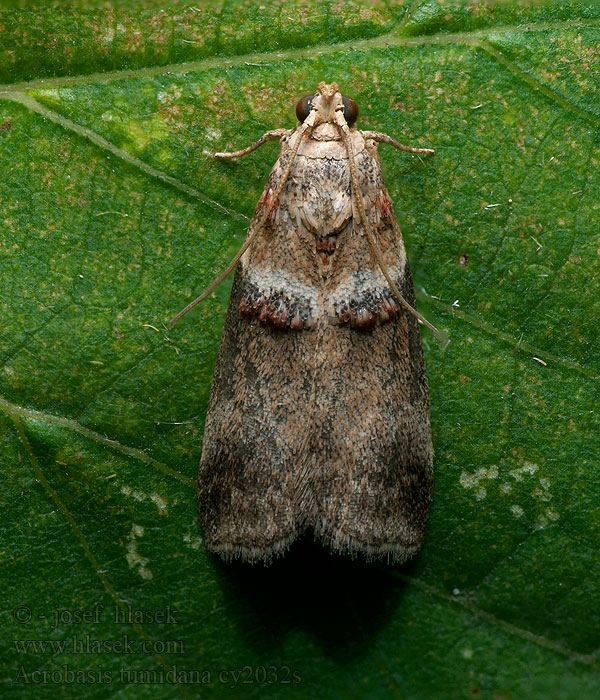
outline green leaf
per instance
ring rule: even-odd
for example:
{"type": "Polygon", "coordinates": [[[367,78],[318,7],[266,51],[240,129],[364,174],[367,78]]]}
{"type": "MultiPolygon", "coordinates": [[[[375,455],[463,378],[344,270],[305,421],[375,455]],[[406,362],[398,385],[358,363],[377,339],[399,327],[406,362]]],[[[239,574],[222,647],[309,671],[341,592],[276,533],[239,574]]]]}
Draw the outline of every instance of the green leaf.
{"type": "Polygon", "coordinates": [[[0,151],[3,165],[0,249],[0,458],[2,465],[2,697],[101,698],[242,697],[581,700],[600,692],[599,479],[600,153],[598,96],[600,13],[597,5],[483,2],[339,3],[290,2],[259,6],[251,2],[168,7],[105,5],[87,11],[55,7],[0,12],[0,151]],[[166,321],[210,282],[237,250],[277,152],[269,145],[236,163],[216,163],[209,152],[246,146],[268,129],[293,126],[295,100],[322,80],[335,81],[361,105],[359,127],[385,131],[405,143],[436,148],[435,158],[421,159],[381,147],[383,169],[408,249],[421,311],[452,338],[445,350],[424,330],[436,456],[436,482],[427,540],[420,555],[406,566],[367,565],[331,556],[305,541],[271,567],[226,566],[206,554],[198,531],[194,487],[211,378],[228,298],[227,285],[170,331],[166,321]],[[132,624],[117,624],[129,606],[145,613],[132,624]]]}

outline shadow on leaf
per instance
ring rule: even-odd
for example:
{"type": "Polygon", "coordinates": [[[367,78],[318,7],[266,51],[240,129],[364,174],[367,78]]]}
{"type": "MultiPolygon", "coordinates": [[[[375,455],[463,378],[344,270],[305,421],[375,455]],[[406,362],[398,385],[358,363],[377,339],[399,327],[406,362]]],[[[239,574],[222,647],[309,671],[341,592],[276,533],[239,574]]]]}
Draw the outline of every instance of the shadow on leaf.
{"type": "Polygon", "coordinates": [[[326,654],[340,665],[351,664],[363,657],[372,646],[379,631],[392,617],[404,591],[404,583],[396,577],[399,570],[408,573],[413,567],[412,563],[393,567],[332,554],[306,536],[270,566],[245,564],[237,562],[226,564],[215,556],[216,573],[228,602],[228,607],[247,644],[258,653],[277,654],[288,636],[304,632],[316,640],[326,654]]]}

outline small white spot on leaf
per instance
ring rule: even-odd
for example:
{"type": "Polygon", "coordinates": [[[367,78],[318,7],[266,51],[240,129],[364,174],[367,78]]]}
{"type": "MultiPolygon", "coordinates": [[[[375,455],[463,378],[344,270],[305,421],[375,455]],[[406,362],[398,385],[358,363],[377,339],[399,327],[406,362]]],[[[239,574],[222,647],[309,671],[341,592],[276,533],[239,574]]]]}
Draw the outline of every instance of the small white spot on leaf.
{"type": "Polygon", "coordinates": [[[106,44],[109,44],[113,42],[116,32],[113,24],[108,24],[103,34],[99,38],[100,41],[106,44]]]}
{"type": "Polygon", "coordinates": [[[205,133],[206,137],[211,140],[218,140],[220,139],[222,134],[221,134],[220,130],[212,128],[206,128],[205,133]]]}
{"type": "Polygon", "coordinates": [[[167,502],[156,493],[150,495],[150,499],[154,502],[158,509],[161,514],[166,514],[167,510],[167,502]]]}
{"type": "Polygon", "coordinates": [[[190,545],[192,549],[199,549],[202,545],[203,541],[200,536],[193,536],[189,533],[186,533],[183,538],[184,542],[190,545]]]}
{"type": "Polygon", "coordinates": [[[133,498],[138,501],[150,500],[155,504],[161,514],[163,515],[167,514],[167,502],[157,493],[147,494],[138,490],[132,490],[130,486],[124,484],[121,488],[121,492],[125,495],[133,498]]]}
{"type": "Polygon", "coordinates": [[[530,463],[525,461],[522,466],[510,472],[511,476],[517,481],[522,481],[525,475],[529,474],[530,475],[536,473],[540,467],[536,464],[530,463]]]}
{"type": "Polygon", "coordinates": [[[463,471],[458,479],[463,488],[470,489],[474,489],[475,498],[480,501],[487,496],[487,490],[481,482],[485,480],[492,480],[498,478],[498,468],[495,464],[487,468],[484,467],[480,468],[473,473],[463,471]]]}
{"type": "Polygon", "coordinates": [[[532,492],[531,495],[538,500],[547,501],[551,500],[552,497],[550,493],[544,490],[539,488],[535,488],[532,492]]]}
{"type": "Polygon", "coordinates": [[[153,578],[152,572],[147,568],[148,560],[147,558],[141,556],[137,551],[137,539],[142,537],[144,534],[144,528],[136,523],[132,523],[132,527],[128,539],[126,547],[127,550],[126,557],[128,564],[132,569],[136,569],[138,574],[144,579],[148,580],[153,578]]]}

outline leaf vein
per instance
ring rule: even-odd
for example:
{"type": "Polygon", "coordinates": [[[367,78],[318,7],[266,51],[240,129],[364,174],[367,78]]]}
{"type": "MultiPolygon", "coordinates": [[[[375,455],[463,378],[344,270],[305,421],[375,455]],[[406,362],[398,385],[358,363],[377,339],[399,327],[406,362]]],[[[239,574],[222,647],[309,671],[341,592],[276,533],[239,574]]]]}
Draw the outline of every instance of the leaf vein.
{"type": "Polygon", "coordinates": [[[594,667],[598,666],[594,654],[583,654],[551,640],[542,635],[538,635],[499,618],[487,611],[480,608],[468,601],[449,594],[419,579],[394,571],[396,577],[408,583],[413,584],[429,594],[455,604],[470,612],[475,616],[502,629],[512,635],[533,643],[541,647],[551,650],[568,658],[572,661],[579,662],[594,667]]]}
{"type": "MultiPolygon", "coordinates": [[[[104,572],[100,563],[95,555],[85,534],[81,529],[59,494],[48,481],[39,463],[25,432],[20,415],[2,405],[3,409],[13,421],[20,440],[28,456],[39,482],[54,502],[69,524],[71,529],[79,541],[84,553],[94,572],[101,582],[105,590],[125,615],[129,613],[128,603],[123,599],[104,572]]],[[[165,663],[164,659],[154,648],[154,640],[138,622],[133,621],[131,624],[135,631],[144,639],[152,644],[152,649],[151,653],[155,661],[160,667],[164,667],[165,663]]],[[[178,688],[184,697],[189,697],[187,690],[177,683],[178,688]]]]}
{"type": "Polygon", "coordinates": [[[125,445],[116,440],[107,437],[82,425],[77,421],[48,413],[20,406],[0,397],[0,409],[14,420],[24,418],[45,422],[72,430],[92,440],[111,448],[116,451],[158,468],[164,473],[191,487],[195,487],[195,480],[177,471],[160,461],[152,457],[142,450],[125,445]]]}
{"type": "MultiPolygon", "coordinates": [[[[0,85],[0,96],[35,88],[59,87],[97,83],[103,83],[138,77],[151,77],[172,73],[184,73],[215,68],[225,68],[242,65],[249,61],[256,62],[281,61],[287,59],[304,58],[329,53],[376,48],[384,48],[391,45],[402,46],[418,46],[462,43],[475,45],[478,41],[490,35],[519,31],[531,32],[600,26],[600,18],[595,18],[533,23],[522,25],[507,25],[467,31],[411,36],[402,35],[404,27],[402,23],[389,33],[366,39],[355,40],[282,50],[276,47],[271,51],[231,56],[214,56],[188,62],[150,66],[138,69],[97,72],[86,75],[53,77],[0,85]]],[[[215,50],[219,52],[218,39],[215,50]]]]}

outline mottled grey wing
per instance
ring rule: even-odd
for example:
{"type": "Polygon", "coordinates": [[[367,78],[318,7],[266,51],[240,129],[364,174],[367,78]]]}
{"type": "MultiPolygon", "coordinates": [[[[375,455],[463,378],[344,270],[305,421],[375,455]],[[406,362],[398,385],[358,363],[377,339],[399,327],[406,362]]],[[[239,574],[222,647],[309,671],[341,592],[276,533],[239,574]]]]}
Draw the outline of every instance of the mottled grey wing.
{"type": "MultiPolygon", "coordinates": [[[[433,481],[433,452],[430,427],[429,396],[418,323],[412,315],[403,312],[393,320],[365,331],[349,327],[327,327],[320,342],[326,350],[326,360],[315,368],[315,392],[319,396],[313,416],[313,434],[308,459],[312,499],[309,519],[318,537],[335,549],[372,558],[385,556],[392,561],[403,561],[418,551],[423,540],[433,481]]],[[[414,304],[414,294],[408,264],[402,282],[398,286],[407,300],[414,304]]]]}
{"type": "Polygon", "coordinates": [[[200,522],[207,546],[227,558],[237,556],[249,561],[268,559],[288,546],[298,532],[298,515],[295,477],[297,462],[306,451],[306,443],[312,421],[307,400],[312,390],[311,365],[306,362],[316,338],[315,333],[280,331],[240,316],[239,305],[247,286],[244,268],[237,270],[215,371],[206,421],[203,450],[198,479],[198,490],[200,522]]]}
{"type": "MultiPolygon", "coordinates": [[[[311,423],[309,400],[313,388],[312,361],[316,333],[300,330],[312,326],[317,308],[315,286],[320,280],[314,265],[314,247],[303,229],[292,221],[289,209],[294,199],[298,178],[292,176],[259,236],[238,264],[214,376],[205,427],[203,449],[198,478],[199,518],[207,546],[226,558],[239,557],[247,561],[268,560],[286,548],[302,528],[298,515],[297,464],[306,449],[311,423]]],[[[284,151],[274,166],[254,214],[253,224],[260,219],[278,184],[288,156],[284,151]]]]}

